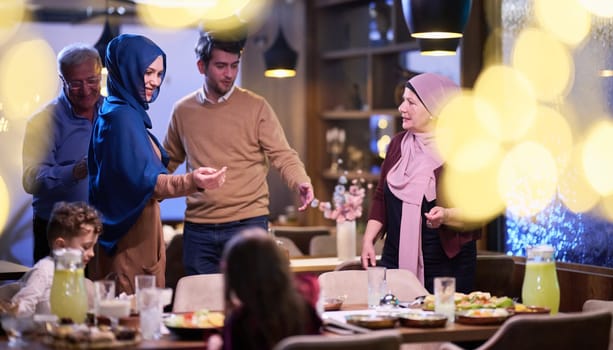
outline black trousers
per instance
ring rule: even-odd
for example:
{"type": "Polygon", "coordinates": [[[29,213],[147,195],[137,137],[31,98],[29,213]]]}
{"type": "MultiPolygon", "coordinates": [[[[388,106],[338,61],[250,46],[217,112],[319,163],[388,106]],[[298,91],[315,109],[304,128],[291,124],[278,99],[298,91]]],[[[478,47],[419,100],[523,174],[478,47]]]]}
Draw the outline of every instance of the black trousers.
{"type": "Polygon", "coordinates": [[[50,251],[49,243],[47,237],[47,231],[48,221],[40,218],[34,215],[33,222],[33,237],[34,235],[33,253],[34,263],[45,257],[49,255],[50,251]]]}

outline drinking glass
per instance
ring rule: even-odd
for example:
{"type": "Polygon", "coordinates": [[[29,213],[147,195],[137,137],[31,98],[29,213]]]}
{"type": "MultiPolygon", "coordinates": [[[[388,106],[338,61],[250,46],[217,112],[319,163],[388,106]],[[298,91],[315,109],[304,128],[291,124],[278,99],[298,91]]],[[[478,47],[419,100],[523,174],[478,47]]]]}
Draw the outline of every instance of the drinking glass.
{"type": "Polygon", "coordinates": [[[20,316],[15,315],[11,314],[3,314],[1,317],[1,324],[9,339],[8,344],[9,347],[22,347],[28,344],[23,338],[23,333],[32,329],[34,324],[33,323],[32,317],[20,316]]]}
{"type": "Polygon", "coordinates": [[[454,322],[455,314],[455,278],[451,277],[436,277],[434,281],[435,309],[436,314],[437,312],[446,316],[449,322],[454,322]]]}
{"type": "Polygon", "coordinates": [[[368,286],[368,295],[367,299],[369,308],[375,308],[379,306],[381,298],[386,294],[386,268],[379,266],[376,266],[367,268],[368,286]]]}
{"type": "Polygon", "coordinates": [[[156,276],[154,275],[136,275],[135,278],[135,289],[136,307],[137,311],[140,311],[138,304],[138,301],[140,290],[147,288],[155,288],[156,286],[156,276]]]}
{"type": "Polygon", "coordinates": [[[159,288],[152,287],[150,288],[142,288],[139,293],[137,299],[137,305],[140,315],[139,319],[140,325],[140,331],[144,340],[159,339],[160,335],[160,326],[162,318],[162,312],[163,304],[162,300],[163,296],[162,292],[163,290],[159,288]]]}
{"type": "Polygon", "coordinates": [[[96,316],[104,316],[108,317],[113,327],[117,327],[119,318],[129,316],[131,303],[129,299],[119,299],[115,297],[115,282],[111,280],[94,281],[95,297],[96,316]]]}

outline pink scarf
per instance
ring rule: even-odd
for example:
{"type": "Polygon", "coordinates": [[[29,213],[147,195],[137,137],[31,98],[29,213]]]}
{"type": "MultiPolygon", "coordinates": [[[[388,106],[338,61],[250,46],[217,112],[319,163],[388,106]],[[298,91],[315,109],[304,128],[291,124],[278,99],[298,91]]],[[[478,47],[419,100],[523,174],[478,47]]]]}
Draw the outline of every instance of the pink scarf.
{"type": "Polygon", "coordinates": [[[420,281],[424,284],[424,271],[423,256],[421,248],[421,206],[424,196],[428,202],[436,199],[436,182],[434,170],[442,165],[442,160],[435,149],[433,135],[432,133],[417,133],[407,132],[401,142],[401,156],[398,162],[392,167],[387,176],[387,183],[392,193],[403,202],[400,232],[399,253],[399,268],[406,269],[414,273],[420,281]]]}

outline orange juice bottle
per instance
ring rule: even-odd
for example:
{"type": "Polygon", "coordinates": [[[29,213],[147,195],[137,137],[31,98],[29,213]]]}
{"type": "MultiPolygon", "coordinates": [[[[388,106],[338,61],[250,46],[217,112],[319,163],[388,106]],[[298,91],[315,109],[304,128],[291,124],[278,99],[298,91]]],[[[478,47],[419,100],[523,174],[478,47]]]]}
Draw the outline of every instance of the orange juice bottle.
{"type": "Polygon", "coordinates": [[[545,307],[550,308],[552,315],[558,312],[560,300],[560,292],[557,277],[554,256],[554,247],[547,245],[537,246],[527,247],[527,257],[525,269],[525,274],[522,287],[522,301],[525,305],[545,307]]]}

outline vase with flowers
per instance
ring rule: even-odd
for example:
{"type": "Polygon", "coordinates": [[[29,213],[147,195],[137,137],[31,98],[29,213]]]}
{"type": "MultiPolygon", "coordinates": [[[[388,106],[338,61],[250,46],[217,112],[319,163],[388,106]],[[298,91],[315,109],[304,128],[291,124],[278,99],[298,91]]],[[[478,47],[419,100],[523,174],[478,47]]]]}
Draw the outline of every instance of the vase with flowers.
{"type": "Polygon", "coordinates": [[[349,181],[346,172],[338,178],[338,182],[334,189],[333,197],[331,202],[321,202],[314,200],[312,205],[319,208],[323,213],[325,218],[335,220],[336,222],[337,255],[339,259],[343,261],[355,258],[356,254],[356,220],[362,216],[364,198],[366,193],[363,179],[354,179],[349,181]]]}

